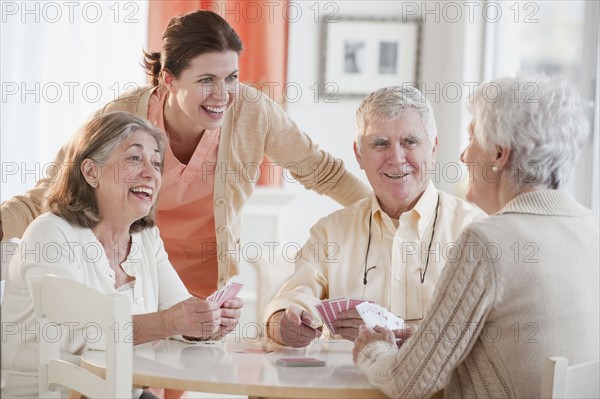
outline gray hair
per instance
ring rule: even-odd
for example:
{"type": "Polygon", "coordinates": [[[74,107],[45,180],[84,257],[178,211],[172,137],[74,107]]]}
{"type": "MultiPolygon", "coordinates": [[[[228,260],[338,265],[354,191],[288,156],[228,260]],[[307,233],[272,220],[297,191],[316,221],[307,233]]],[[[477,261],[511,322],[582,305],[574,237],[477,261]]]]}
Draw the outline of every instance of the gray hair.
{"type": "Polygon", "coordinates": [[[513,181],[519,189],[528,185],[557,189],[567,181],[579,153],[589,136],[589,123],[585,115],[582,100],[578,93],[559,77],[548,77],[541,75],[531,75],[517,74],[516,78],[502,77],[479,87],[474,94],[474,101],[467,106],[474,119],[474,135],[483,148],[488,151],[495,151],[496,146],[512,149],[508,164],[512,171],[513,181]]]}
{"type": "Polygon", "coordinates": [[[393,86],[381,88],[369,94],[363,99],[356,112],[356,141],[359,152],[360,148],[361,137],[364,133],[369,123],[378,120],[387,120],[396,118],[403,110],[410,109],[417,111],[421,118],[430,142],[434,143],[437,136],[437,129],[432,107],[430,103],[420,91],[413,87],[404,85],[402,86],[393,86]]]}
{"type": "MultiPolygon", "coordinates": [[[[80,169],[82,162],[86,159],[90,159],[100,166],[104,166],[110,156],[119,145],[136,132],[145,132],[156,140],[160,154],[163,161],[166,147],[166,138],[164,133],[145,119],[125,112],[113,112],[97,116],[87,122],[69,144],[67,150],[64,162],[68,166],[60,175],[48,194],[45,204],[45,209],[65,219],[76,226],[92,228],[100,222],[95,192],[87,182],[80,169]]],[[[155,216],[157,204],[155,203],[147,216],[134,222],[130,228],[130,233],[134,233],[155,225],[155,216]]],[[[161,174],[163,168],[161,161],[161,174]]]]}

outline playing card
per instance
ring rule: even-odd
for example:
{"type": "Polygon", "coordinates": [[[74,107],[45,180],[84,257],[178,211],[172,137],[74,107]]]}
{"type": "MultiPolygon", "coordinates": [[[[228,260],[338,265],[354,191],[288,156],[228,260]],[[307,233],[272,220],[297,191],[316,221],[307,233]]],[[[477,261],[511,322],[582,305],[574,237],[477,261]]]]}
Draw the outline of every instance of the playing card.
{"type": "Polygon", "coordinates": [[[404,328],[404,321],[400,318],[379,305],[372,303],[364,302],[356,306],[356,309],[363,320],[368,327],[373,328],[377,325],[385,327],[392,330],[404,328]]]}
{"type": "Polygon", "coordinates": [[[339,300],[333,300],[329,302],[331,303],[330,304],[334,313],[335,318],[337,319],[337,315],[341,312],[341,309],[339,304],[339,300]]]}
{"type": "Polygon", "coordinates": [[[342,311],[348,310],[348,300],[346,299],[344,299],[339,302],[341,312],[342,311]]]}
{"type": "Polygon", "coordinates": [[[320,304],[315,305],[316,310],[318,311],[321,318],[324,324],[326,324],[328,327],[329,328],[331,327],[329,322],[328,319],[327,315],[323,306],[321,302],[320,304]]]}
{"type": "Polygon", "coordinates": [[[327,317],[326,313],[322,304],[319,304],[315,305],[316,310],[318,311],[321,317],[324,322],[327,322],[327,317]]]}
{"type": "MultiPolygon", "coordinates": [[[[324,322],[332,333],[336,333],[332,324],[334,320],[336,320],[341,312],[351,309],[362,303],[373,303],[373,301],[364,299],[339,297],[338,298],[325,300],[315,306],[324,322]]],[[[373,318],[371,314],[364,316],[367,318],[373,318]]],[[[380,325],[383,323],[382,319],[379,315],[380,325]]]]}
{"type": "Polygon", "coordinates": [[[315,306],[319,312],[323,320],[323,321],[331,332],[334,333],[334,328],[332,325],[332,321],[336,319],[335,318],[333,314],[333,310],[331,308],[330,304],[325,301],[315,306]]]}
{"type": "Polygon", "coordinates": [[[357,299],[352,298],[348,299],[348,309],[352,309],[354,308],[361,303],[365,302],[365,300],[363,299],[357,299]]]}
{"type": "Polygon", "coordinates": [[[308,357],[304,357],[300,358],[282,358],[276,359],[276,364],[287,367],[321,367],[325,366],[325,361],[316,358],[308,357]]]}
{"type": "Polygon", "coordinates": [[[244,285],[242,284],[233,282],[223,287],[214,293],[207,297],[207,300],[217,303],[218,306],[221,307],[225,301],[234,298],[244,285]]]}
{"type": "Polygon", "coordinates": [[[217,304],[221,307],[225,301],[235,298],[238,293],[241,289],[243,285],[243,284],[233,282],[227,286],[227,288],[222,294],[220,298],[218,299],[217,304]]]}
{"type": "Polygon", "coordinates": [[[236,353],[256,354],[260,354],[273,352],[273,350],[271,349],[254,347],[250,347],[248,348],[241,349],[236,351],[236,353]]]}
{"type": "Polygon", "coordinates": [[[333,310],[331,304],[327,301],[323,301],[325,302],[322,302],[324,308],[327,316],[327,319],[329,323],[333,322],[337,318],[333,310]]]}

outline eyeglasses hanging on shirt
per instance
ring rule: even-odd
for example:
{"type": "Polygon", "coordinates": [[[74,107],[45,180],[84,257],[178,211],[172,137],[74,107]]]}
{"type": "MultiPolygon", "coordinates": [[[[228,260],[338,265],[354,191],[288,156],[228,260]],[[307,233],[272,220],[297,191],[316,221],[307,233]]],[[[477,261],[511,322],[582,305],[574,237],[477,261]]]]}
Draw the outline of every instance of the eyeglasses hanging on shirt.
{"type": "Polygon", "coordinates": [[[364,299],[365,298],[365,294],[366,288],[368,282],[367,280],[368,272],[377,267],[375,266],[367,267],[368,257],[370,249],[371,240],[372,232],[372,211],[369,218],[368,235],[367,249],[366,250],[364,265],[363,286],[363,293],[362,298],[364,299]]]}
{"type": "MultiPolygon", "coordinates": [[[[421,284],[424,284],[429,262],[429,255],[433,241],[434,236],[436,227],[437,219],[439,211],[440,199],[439,194],[438,194],[431,234],[426,255],[425,265],[424,269],[420,269],[420,276],[421,284]]],[[[368,267],[368,257],[370,249],[372,232],[372,221],[373,217],[371,212],[369,219],[369,223],[368,230],[369,231],[367,244],[364,264],[363,285],[363,297],[364,299],[367,284],[369,280],[367,280],[369,271],[376,268],[375,264],[374,266],[368,267]]]]}

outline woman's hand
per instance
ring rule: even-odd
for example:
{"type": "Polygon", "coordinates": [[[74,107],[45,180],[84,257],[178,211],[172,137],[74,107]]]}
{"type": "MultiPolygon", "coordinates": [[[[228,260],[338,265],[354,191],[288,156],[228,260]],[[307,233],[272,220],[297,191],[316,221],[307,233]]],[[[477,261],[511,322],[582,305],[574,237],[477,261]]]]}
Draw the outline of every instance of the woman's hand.
{"type": "Polygon", "coordinates": [[[354,340],[355,345],[353,349],[353,360],[356,365],[358,356],[358,355],[362,349],[371,343],[379,341],[383,341],[396,345],[396,337],[394,332],[386,328],[379,326],[375,326],[373,330],[365,325],[361,325],[358,329],[359,333],[358,337],[354,340]]]}
{"type": "Polygon", "coordinates": [[[218,331],[221,324],[221,312],[216,303],[203,299],[192,297],[173,306],[166,311],[164,321],[167,326],[172,332],[170,335],[181,335],[204,340],[208,339],[218,331]]]}
{"type": "Polygon", "coordinates": [[[222,337],[234,330],[238,323],[241,315],[241,310],[244,305],[243,301],[240,297],[235,297],[235,298],[225,301],[222,306],[220,310],[221,314],[220,316],[221,320],[219,328],[217,332],[211,339],[217,339],[222,337]]]}
{"type": "Polygon", "coordinates": [[[397,346],[399,347],[403,345],[406,341],[408,339],[414,334],[415,334],[418,328],[418,324],[405,323],[404,328],[395,330],[393,330],[397,346]]]}

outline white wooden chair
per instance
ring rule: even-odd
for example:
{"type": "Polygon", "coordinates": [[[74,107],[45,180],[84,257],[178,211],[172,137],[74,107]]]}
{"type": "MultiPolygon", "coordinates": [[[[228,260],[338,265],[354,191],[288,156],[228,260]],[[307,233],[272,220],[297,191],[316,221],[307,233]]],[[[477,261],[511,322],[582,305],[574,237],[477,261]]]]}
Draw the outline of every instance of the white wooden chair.
{"type": "Polygon", "coordinates": [[[542,387],[541,398],[600,398],[600,361],[598,360],[587,363],[569,366],[567,358],[561,357],[550,357],[545,361],[542,382],[542,387]]]}
{"type": "Polygon", "coordinates": [[[0,305],[3,297],[4,287],[6,276],[8,272],[8,267],[13,256],[17,251],[20,241],[20,240],[15,238],[10,240],[2,241],[0,245],[0,305]]]}
{"type": "MultiPolygon", "coordinates": [[[[35,311],[40,323],[40,331],[55,331],[55,325],[65,323],[77,329],[87,326],[101,329],[102,341],[106,343],[107,368],[105,379],[82,368],[78,365],[60,358],[60,340],[50,338],[41,334],[39,345],[40,362],[39,375],[39,390],[40,398],[60,398],[59,385],[89,398],[132,398],[132,380],[131,305],[127,298],[118,294],[104,295],[91,288],[77,282],[56,276],[44,276],[32,282],[35,311]]],[[[62,334],[69,334],[64,329],[62,334]]]]}

